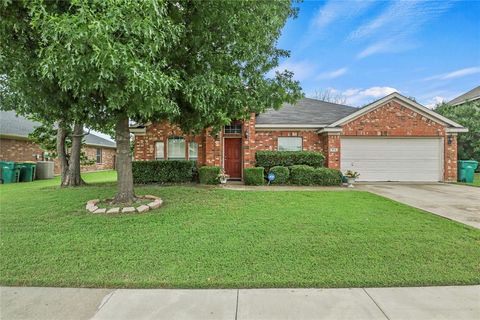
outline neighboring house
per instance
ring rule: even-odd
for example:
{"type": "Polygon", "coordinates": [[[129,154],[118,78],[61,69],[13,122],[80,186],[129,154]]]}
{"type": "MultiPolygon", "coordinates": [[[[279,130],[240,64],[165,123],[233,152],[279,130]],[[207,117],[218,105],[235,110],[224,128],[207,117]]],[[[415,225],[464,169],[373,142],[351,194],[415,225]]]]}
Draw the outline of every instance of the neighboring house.
{"type": "Polygon", "coordinates": [[[343,172],[350,169],[360,172],[359,180],[368,181],[455,181],[457,177],[457,133],[468,131],[464,127],[397,93],[393,93],[362,108],[357,108],[311,99],[302,99],[296,105],[285,104],[279,111],[271,110],[258,115],[251,114],[249,119],[242,121],[234,121],[215,136],[210,135],[211,129],[207,129],[199,135],[184,135],[179,128],[164,122],[132,127],[131,132],[135,135],[134,160],[194,159],[201,165],[222,166],[232,178],[242,179],[244,168],[255,166],[255,152],[261,150],[287,150],[296,151],[305,150],[322,152],[325,156],[325,165],[330,168],[339,169],[343,172]]]}
{"type": "Polygon", "coordinates": [[[480,100],[480,86],[478,86],[473,89],[459,96],[448,102],[449,105],[455,106],[463,104],[467,102],[470,102],[480,100]]]}
{"type": "MultiPolygon", "coordinates": [[[[39,161],[48,159],[48,154],[37,144],[29,140],[28,135],[33,132],[35,128],[42,124],[17,115],[14,111],[0,111],[0,160],[5,161],[39,161]]],[[[114,168],[116,148],[116,143],[90,133],[85,136],[85,146],[83,150],[88,158],[95,161],[94,165],[82,166],[82,171],[89,171],[110,169],[114,168]]],[[[55,173],[60,174],[59,162],[55,159],[55,173]]]]}

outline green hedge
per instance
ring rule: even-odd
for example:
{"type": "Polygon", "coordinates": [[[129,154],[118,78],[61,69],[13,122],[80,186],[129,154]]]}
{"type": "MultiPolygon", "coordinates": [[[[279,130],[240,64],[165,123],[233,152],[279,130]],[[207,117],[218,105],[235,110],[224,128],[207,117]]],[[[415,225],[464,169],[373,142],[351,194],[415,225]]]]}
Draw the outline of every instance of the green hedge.
{"type": "Polygon", "coordinates": [[[255,167],[253,168],[245,168],[244,171],[244,179],[245,185],[263,185],[264,183],[264,168],[262,167],[255,167]]]}
{"type": "Polygon", "coordinates": [[[198,169],[199,180],[201,184],[219,184],[219,179],[218,175],[220,174],[221,168],[217,166],[203,166],[198,169]]]}
{"type": "Polygon", "coordinates": [[[314,167],[323,167],[324,162],[324,158],[323,154],[319,152],[303,151],[256,151],[256,165],[259,167],[264,167],[268,173],[269,169],[275,166],[284,166],[288,167],[294,165],[306,165],[314,167]]]}
{"type": "Polygon", "coordinates": [[[323,168],[314,168],[310,166],[304,165],[296,165],[290,167],[290,183],[298,185],[312,185],[331,186],[340,185],[342,182],[342,175],[340,171],[335,169],[323,168]]]}
{"type": "Polygon", "coordinates": [[[193,179],[196,166],[196,162],[187,160],[172,160],[160,161],[154,160],[156,161],[133,161],[132,168],[134,183],[142,184],[149,183],[180,183],[191,182],[193,179]]]}
{"type": "Polygon", "coordinates": [[[275,180],[274,180],[270,183],[275,184],[284,184],[288,183],[289,179],[289,170],[287,167],[281,166],[273,166],[269,171],[269,173],[274,173],[275,175],[275,180]]]}

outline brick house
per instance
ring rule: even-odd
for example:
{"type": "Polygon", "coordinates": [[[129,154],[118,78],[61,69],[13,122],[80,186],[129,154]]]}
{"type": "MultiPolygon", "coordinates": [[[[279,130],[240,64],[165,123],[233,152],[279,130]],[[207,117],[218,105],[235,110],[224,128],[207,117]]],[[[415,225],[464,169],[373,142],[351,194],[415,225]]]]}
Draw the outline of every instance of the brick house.
{"type": "Polygon", "coordinates": [[[325,165],[330,168],[339,169],[343,172],[349,169],[357,171],[361,174],[360,181],[455,181],[457,176],[457,134],[468,130],[464,127],[397,93],[393,93],[362,108],[357,108],[311,99],[302,99],[294,105],[285,104],[280,110],[269,110],[261,114],[251,114],[249,118],[243,121],[234,121],[215,136],[210,135],[211,129],[207,129],[197,135],[185,135],[178,127],[164,122],[133,126],[130,131],[134,134],[134,160],[194,159],[201,165],[222,166],[232,179],[242,179],[243,168],[255,166],[255,152],[261,150],[317,151],[325,155],[325,165]]]}
{"type": "MultiPolygon", "coordinates": [[[[46,160],[47,154],[39,145],[29,140],[28,136],[40,123],[30,120],[18,115],[13,111],[0,111],[0,160],[5,161],[35,161],[46,160]]],[[[94,164],[80,167],[82,171],[91,171],[113,169],[115,161],[116,147],[116,143],[90,133],[85,136],[85,146],[83,150],[88,158],[95,161],[94,164]]],[[[60,173],[59,162],[55,158],[55,175],[60,173]]]]}

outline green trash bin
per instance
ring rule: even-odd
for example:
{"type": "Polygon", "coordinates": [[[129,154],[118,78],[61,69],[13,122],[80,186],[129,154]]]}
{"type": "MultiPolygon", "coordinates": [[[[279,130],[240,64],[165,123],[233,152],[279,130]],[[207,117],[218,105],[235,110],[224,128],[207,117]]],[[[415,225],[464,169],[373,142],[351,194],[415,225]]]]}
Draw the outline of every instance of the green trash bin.
{"type": "Polygon", "coordinates": [[[458,181],[463,182],[469,183],[473,183],[474,179],[474,173],[478,166],[478,162],[474,160],[459,160],[458,163],[458,181]]]}
{"type": "Polygon", "coordinates": [[[15,166],[15,162],[11,161],[0,161],[1,173],[1,182],[5,184],[10,183],[14,183],[19,182],[20,170],[21,169],[15,166]]]}
{"type": "Polygon", "coordinates": [[[35,176],[36,167],[36,163],[32,162],[20,162],[22,163],[17,163],[17,165],[20,169],[20,174],[19,181],[22,182],[30,182],[34,180],[35,176]]]}

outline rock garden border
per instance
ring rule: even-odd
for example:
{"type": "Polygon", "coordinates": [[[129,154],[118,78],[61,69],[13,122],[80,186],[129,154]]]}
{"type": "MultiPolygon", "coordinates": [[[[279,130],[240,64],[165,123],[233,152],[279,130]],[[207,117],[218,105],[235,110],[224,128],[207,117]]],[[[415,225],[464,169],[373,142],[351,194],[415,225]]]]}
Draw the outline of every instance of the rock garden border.
{"type": "Polygon", "coordinates": [[[136,198],[140,199],[153,200],[147,204],[143,204],[136,206],[121,207],[103,208],[99,208],[98,205],[101,201],[100,199],[89,200],[86,205],[86,210],[91,213],[103,214],[116,213],[144,213],[150,210],[157,209],[163,204],[163,200],[159,197],[151,195],[146,195],[142,196],[139,196],[136,198]]]}

